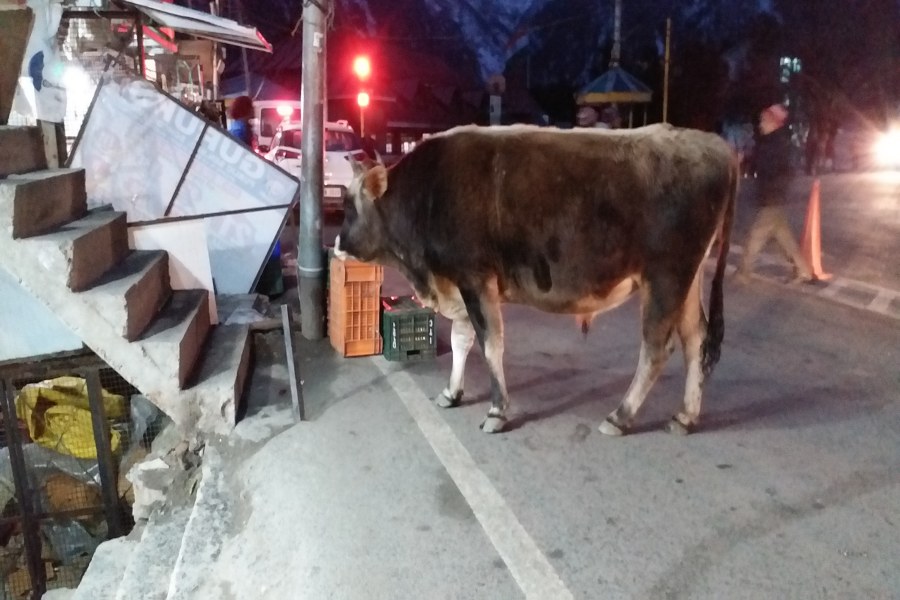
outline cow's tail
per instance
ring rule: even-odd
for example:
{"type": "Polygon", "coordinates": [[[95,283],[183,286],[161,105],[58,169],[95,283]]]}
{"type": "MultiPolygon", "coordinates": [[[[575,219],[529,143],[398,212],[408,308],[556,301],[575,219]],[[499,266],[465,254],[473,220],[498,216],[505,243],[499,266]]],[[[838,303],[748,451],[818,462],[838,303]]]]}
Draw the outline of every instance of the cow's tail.
{"type": "Polygon", "coordinates": [[[719,251],[715,272],[710,291],[708,324],[706,336],[702,348],[702,369],[705,377],[710,375],[720,357],[721,345],[724,338],[724,282],[727,259],[729,252],[730,238],[735,209],[739,179],[739,172],[736,161],[732,161],[730,172],[730,182],[727,203],[718,234],[719,243],[718,247],[719,251]]]}

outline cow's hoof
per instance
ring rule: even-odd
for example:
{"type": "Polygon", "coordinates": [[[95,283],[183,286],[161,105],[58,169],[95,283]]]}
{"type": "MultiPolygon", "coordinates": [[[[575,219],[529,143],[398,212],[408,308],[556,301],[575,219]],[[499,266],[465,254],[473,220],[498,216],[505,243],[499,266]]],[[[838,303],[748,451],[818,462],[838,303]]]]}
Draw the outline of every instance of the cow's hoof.
{"type": "Polygon", "coordinates": [[[483,432],[488,433],[498,433],[504,430],[507,423],[507,418],[500,416],[488,416],[480,426],[483,432]]]}
{"type": "Polygon", "coordinates": [[[599,432],[607,436],[620,437],[625,434],[625,429],[618,426],[613,423],[608,419],[600,424],[598,428],[599,432]]]}
{"type": "Polygon", "coordinates": [[[435,398],[436,405],[442,408],[451,408],[459,406],[462,398],[462,391],[457,392],[455,395],[450,395],[446,389],[435,398]]]}
{"type": "Polygon", "coordinates": [[[670,434],[682,436],[688,435],[694,431],[695,427],[693,424],[686,425],[681,422],[677,417],[673,417],[665,426],[665,430],[670,434]]]}

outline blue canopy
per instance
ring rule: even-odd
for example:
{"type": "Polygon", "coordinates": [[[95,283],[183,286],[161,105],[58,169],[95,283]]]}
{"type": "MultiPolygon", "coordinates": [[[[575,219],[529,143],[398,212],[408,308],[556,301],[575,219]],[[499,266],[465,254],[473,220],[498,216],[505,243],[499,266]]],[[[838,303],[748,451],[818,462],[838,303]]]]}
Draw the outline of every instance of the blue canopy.
{"type": "Polygon", "coordinates": [[[577,104],[584,105],[610,103],[643,103],[650,102],[652,97],[652,91],[647,85],[625,71],[620,67],[616,66],[611,68],[598,78],[589,83],[579,91],[577,98],[577,104]]]}
{"type": "MultiPolygon", "coordinates": [[[[291,90],[280,85],[261,75],[250,74],[250,89],[247,95],[254,100],[290,100],[299,99],[299,89],[291,90]]],[[[231,98],[245,94],[245,77],[241,74],[220,81],[220,97],[231,98]]]]}

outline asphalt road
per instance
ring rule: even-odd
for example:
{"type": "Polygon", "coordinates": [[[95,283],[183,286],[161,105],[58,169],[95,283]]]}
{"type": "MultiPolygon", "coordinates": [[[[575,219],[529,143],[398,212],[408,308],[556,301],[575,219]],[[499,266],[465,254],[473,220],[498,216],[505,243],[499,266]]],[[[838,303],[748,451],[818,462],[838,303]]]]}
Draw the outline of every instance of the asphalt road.
{"type": "MultiPolygon", "coordinates": [[[[819,177],[820,186],[821,244],[823,269],[836,275],[900,291],[900,193],[900,171],[874,171],[861,173],[826,174],[819,177]]],[[[812,187],[813,177],[797,177],[791,189],[788,211],[792,227],[798,240],[803,232],[812,187]]],[[[739,244],[744,244],[744,236],[752,219],[754,179],[743,179],[740,194],[734,241],[739,244]]]]}
{"type": "MultiPolygon", "coordinates": [[[[448,322],[439,319],[439,358],[420,364],[389,363],[380,357],[341,359],[323,342],[306,346],[304,391],[311,421],[288,429],[260,448],[243,468],[253,509],[250,526],[264,534],[267,548],[237,555],[236,563],[276,565],[259,573],[220,564],[234,594],[299,590],[308,598],[467,598],[516,599],[697,598],[900,599],[900,319],[846,306],[773,280],[756,279],[748,286],[726,285],[726,334],[722,359],[706,387],[700,432],[685,438],[663,433],[662,426],[678,408],[683,387],[682,362],[678,351],[649,395],[634,433],[619,440],[602,436],[595,428],[623,397],[637,362],[639,326],[635,301],[599,317],[585,338],[571,319],[516,306],[506,306],[506,373],[512,404],[510,432],[488,436],[477,429],[488,408],[489,377],[478,349],[470,356],[464,404],[459,408],[441,411],[428,401],[445,386],[450,364],[448,322]]],[[[825,269],[885,287],[900,288],[897,182],[870,174],[822,177],[822,225],[825,269]]],[[[805,215],[808,180],[798,180],[790,212],[799,233],[805,215]]],[[[389,270],[384,294],[408,292],[407,283],[389,270]]],[[[740,203],[737,241],[748,222],[748,202],[740,203]]]]}

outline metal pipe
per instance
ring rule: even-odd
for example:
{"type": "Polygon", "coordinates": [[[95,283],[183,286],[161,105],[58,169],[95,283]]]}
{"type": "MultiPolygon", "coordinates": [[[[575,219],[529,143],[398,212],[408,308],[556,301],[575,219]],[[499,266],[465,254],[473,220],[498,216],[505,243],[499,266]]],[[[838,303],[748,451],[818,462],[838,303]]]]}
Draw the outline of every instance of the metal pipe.
{"type": "Polygon", "coordinates": [[[93,433],[97,454],[103,504],[108,527],[108,538],[114,538],[125,534],[118,502],[117,482],[110,440],[110,430],[103,401],[99,369],[94,368],[85,373],[92,424],[93,433]]]}
{"type": "Polygon", "coordinates": [[[39,533],[40,521],[35,518],[36,506],[34,496],[36,491],[30,485],[16,414],[15,393],[14,387],[10,381],[0,380],[0,404],[4,420],[11,467],[17,499],[21,515],[25,553],[25,560],[33,588],[34,597],[41,597],[46,590],[46,574],[41,556],[41,541],[39,533]]]}

